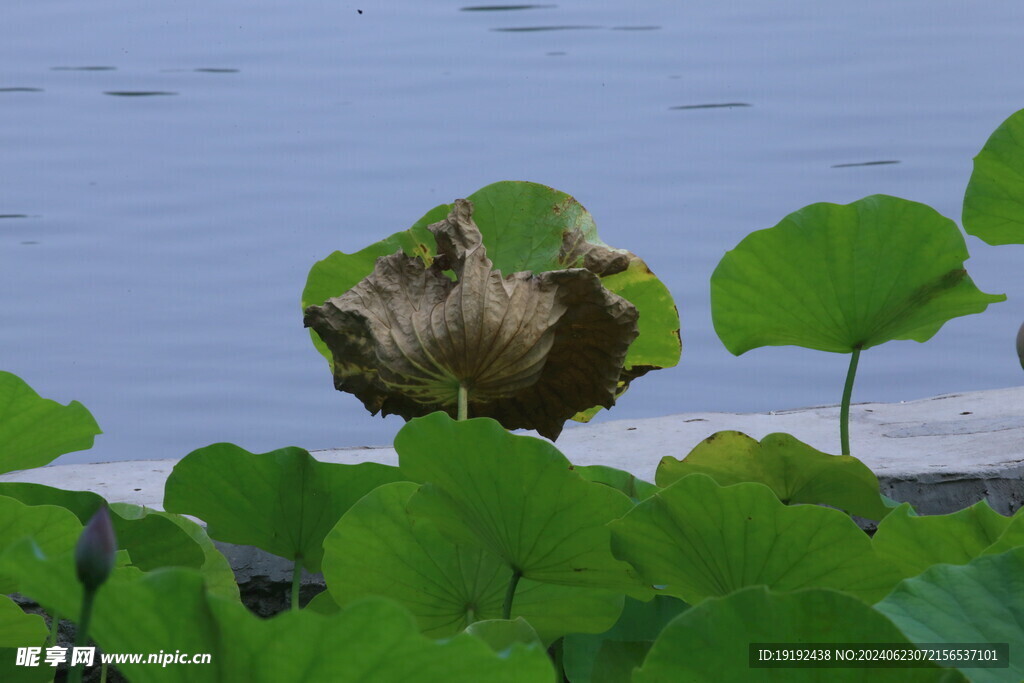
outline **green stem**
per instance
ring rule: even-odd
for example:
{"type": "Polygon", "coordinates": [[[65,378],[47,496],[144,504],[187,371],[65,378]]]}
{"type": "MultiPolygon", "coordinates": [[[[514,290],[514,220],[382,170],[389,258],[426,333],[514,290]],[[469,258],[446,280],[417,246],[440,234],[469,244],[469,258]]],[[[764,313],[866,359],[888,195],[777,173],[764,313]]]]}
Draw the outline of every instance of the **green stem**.
{"type": "Polygon", "coordinates": [[[851,450],[849,440],[849,420],[850,404],[856,371],[861,350],[860,346],[855,346],[852,352],[850,363],[843,392],[840,415],[840,432],[842,455],[850,455],[851,450]]]}
{"type": "Polygon", "coordinates": [[[100,683],[106,683],[107,679],[108,664],[105,661],[101,663],[101,674],[100,683]]]}
{"type": "Polygon", "coordinates": [[[522,574],[519,569],[514,569],[508,587],[504,601],[503,608],[503,619],[507,620],[511,619],[511,614],[512,606],[517,586],[522,574]]]}
{"type": "Polygon", "coordinates": [[[555,667],[556,675],[556,679],[561,683],[569,681],[564,671],[564,637],[555,641],[548,649],[548,654],[555,667]]]}
{"type": "Polygon", "coordinates": [[[52,611],[51,618],[50,633],[47,642],[47,648],[56,645],[58,636],[60,618],[60,614],[56,611],[52,611]]]}
{"type": "Polygon", "coordinates": [[[303,565],[301,556],[297,556],[294,563],[291,591],[291,609],[295,610],[299,609],[299,594],[301,582],[303,565]]]}
{"type": "MultiPolygon", "coordinates": [[[[83,595],[81,615],[77,626],[74,647],[78,648],[87,646],[88,641],[88,629],[90,622],[92,609],[96,591],[92,590],[86,589],[83,595]]],[[[81,683],[84,669],[84,666],[75,666],[69,670],[68,678],[67,679],[68,683],[81,683]]]]}
{"type": "Polygon", "coordinates": [[[465,421],[468,417],[468,390],[466,386],[460,383],[458,391],[458,404],[457,421],[465,421]]]}

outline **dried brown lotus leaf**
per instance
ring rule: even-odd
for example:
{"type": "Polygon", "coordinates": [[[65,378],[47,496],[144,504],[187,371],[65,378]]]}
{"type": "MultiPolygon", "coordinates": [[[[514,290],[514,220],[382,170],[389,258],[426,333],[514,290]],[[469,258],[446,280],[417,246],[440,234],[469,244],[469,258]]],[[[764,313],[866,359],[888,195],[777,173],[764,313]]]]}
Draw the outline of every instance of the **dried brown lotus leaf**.
{"type": "MultiPolygon", "coordinates": [[[[356,395],[372,413],[397,414],[407,419],[441,410],[455,415],[460,385],[467,387],[470,416],[490,416],[509,428],[531,428],[552,439],[558,436],[565,420],[594,405],[612,406],[627,350],[637,335],[637,311],[629,302],[604,288],[597,274],[582,268],[503,276],[488,259],[468,201],[457,199],[448,218],[429,227],[438,244],[438,256],[429,266],[400,252],[377,260],[374,272],[343,295],[306,309],[305,324],[315,330],[333,352],[335,388],[356,395]],[[456,274],[453,281],[445,271],[456,274]]],[[[599,251],[589,258],[593,261],[606,256],[599,251]]]]}
{"type": "Polygon", "coordinates": [[[633,254],[625,250],[616,249],[588,241],[581,229],[577,228],[563,232],[562,243],[558,257],[558,262],[566,267],[582,267],[602,277],[613,275],[626,270],[629,266],[631,260],[638,258],[633,254]]]}

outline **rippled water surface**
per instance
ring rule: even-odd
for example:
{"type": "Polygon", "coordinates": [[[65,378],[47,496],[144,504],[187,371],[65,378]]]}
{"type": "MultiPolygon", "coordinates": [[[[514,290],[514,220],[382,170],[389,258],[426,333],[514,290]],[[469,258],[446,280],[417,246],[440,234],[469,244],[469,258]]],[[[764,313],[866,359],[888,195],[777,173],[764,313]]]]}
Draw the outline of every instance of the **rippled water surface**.
{"type": "MultiPolygon", "coordinates": [[[[501,179],[534,180],[574,194],[593,214],[605,242],[639,253],[672,290],[680,309],[685,350],[679,367],[644,377],[603,420],[695,411],[759,411],[838,402],[847,357],[792,348],[762,348],[735,359],[722,347],[711,327],[708,278],[723,253],[745,236],[816,200],[845,203],[876,192],[927,202],[956,220],[974,155],[1000,121],[1024,105],[1024,5],[1013,2],[690,2],[576,0],[554,4],[467,5],[447,2],[131,2],[8,2],[0,33],[0,368],[17,373],[47,397],[85,402],[105,430],[93,450],[60,461],[179,457],[213,441],[233,441],[255,452],[292,444],[312,448],[389,442],[402,421],[369,417],[355,398],[334,391],[326,365],[308,341],[297,302],[310,264],[335,250],[353,251],[410,224],[431,208],[501,179]]],[[[1024,314],[1024,246],[990,247],[969,236],[969,269],[981,289],[1011,297],[983,314],[950,321],[929,343],[895,342],[864,353],[854,400],[896,401],[1022,383],[1012,341],[1024,314]]]]}

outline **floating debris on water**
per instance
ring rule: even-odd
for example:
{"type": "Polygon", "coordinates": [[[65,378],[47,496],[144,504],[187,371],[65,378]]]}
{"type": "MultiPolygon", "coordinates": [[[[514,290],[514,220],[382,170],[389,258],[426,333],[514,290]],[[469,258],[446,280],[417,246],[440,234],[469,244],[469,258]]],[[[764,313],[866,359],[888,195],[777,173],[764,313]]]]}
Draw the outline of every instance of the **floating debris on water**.
{"type": "Polygon", "coordinates": [[[548,8],[553,8],[558,6],[551,4],[510,4],[508,5],[479,5],[462,7],[459,11],[465,11],[469,12],[478,11],[511,11],[535,9],[548,8]]]}
{"type": "Polygon", "coordinates": [[[752,104],[741,102],[731,102],[729,103],[712,103],[688,105],[675,106],[668,108],[671,110],[686,110],[701,109],[724,108],[749,107],[753,106],[752,104]]]}
{"type": "Polygon", "coordinates": [[[177,95],[177,92],[165,91],[105,91],[104,94],[107,95],[123,97],[138,97],[161,96],[168,96],[177,95]]]}
{"type": "Polygon", "coordinates": [[[875,161],[848,163],[835,164],[830,167],[833,168],[841,168],[854,167],[869,166],[888,165],[901,163],[900,160],[877,160],[875,161]]]}

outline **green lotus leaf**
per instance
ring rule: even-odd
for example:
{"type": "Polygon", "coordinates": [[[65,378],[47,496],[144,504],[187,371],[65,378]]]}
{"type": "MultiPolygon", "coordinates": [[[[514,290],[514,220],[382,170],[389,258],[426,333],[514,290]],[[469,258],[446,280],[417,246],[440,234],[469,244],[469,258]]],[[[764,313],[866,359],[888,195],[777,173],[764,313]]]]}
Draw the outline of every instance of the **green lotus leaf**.
{"type": "Polygon", "coordinates": [[[644,499],[659,491],[659,487],[638,478],[631,473],[611,467],[598,465],[590,466],[574,466],[574,471],[585,480],[606,485],[620,491],[629,497],[634,503],[644,499]]]}
{"type": "Polygon", "coordinates": [[[302,566],[313,573],[320,570],[323,539],[341,516],[353,503],[378,485],[401,479],[397,468],[371,463],[348,465],[318,462],[302,449],[292,447],[261,454],[253,454],[233,444],[219,443],[193,451],[175,465],[165,485],[164,507],[169,511],[193,515],[205,521],[209,537],[226,542],[254,546],[291,560],[301,560],[302,566]]]}
{"type": "Polygon", "coordinates": [[[576,474],[564,456],[551,443],[535,438],[510,434],[492,419],[480,418],[457,422],[440,412],[408,422],[397,434],[395,444],[402,471],[412,480],[426,482],[409,502],[410,513],[430,518],[441,531],[458,542],[485,548],[525,578],[541,582],[615,590],[643,598],[651,594],[627,564],[612,557],[605,523],[626,513],[633,506],[628,497],[610,487],[586,481],[576,474]]]}
{"type": "Polygon", "coordinates": [[[1024,508],[1020,508],[1006,527],[1002,534],[988,547],[983,551],[982,555],[995,554],[999,554],[1018,547],[1024,546],[1024,508]]]}
{"type": "Polygon", "coordinates": [[[951,514],[920,516],[913,515],[909,505],[901,505],[882,521],[872,539],[872,544],[878,554],[891,560],[906,577],[918,575],[935,564],[966,564],[980,555],[1001,536],[1010,524],[1010,519],[995,511],[983,500],[970,507],[951,514]]]}
{"type": "Polygon", "coordinates": [[[0,473],[43,466],[65,453],[92,448],[94,436],[102,433],[89,411],[76,400],[65,406],[51,400],[42,398],[26,383],[15,374],[0,371],[0,462],[0,473]]]}
{"type": "Polygon", "coordinates": [[[472,415],[494,417],[507,427],[536,429],[550,438],[556,438],[565,420],[596,404],[609,408],[615,402],[626,352],[637,334],[635,307],[603,287],[597,274],[582,268],[503,276],[493,269],[472,216],[472,203],[459,199],[448,218],[430,226],[440,251],[429,268],[418,258],[399,253],[378,260],[373,273],[343,295],[306,309],[305,324],[314,329],[332,351],[336,389],[355,394],[372,413],[397,414],[407,419],[440,410],[456,414],[465,399],[472,415]],[[450,268],[457,274],[454,282],[444,271],[450,268]]]}
{"type": "MultiPolygon", "coordinates": [[[[345,605],[368,596],[383,596],[399,602],[415,616],[423,633],[431,637],[447,637],[464,630],[476,621],[500,618],[512,571],[503,561],[475,544],[456,544],[441,534],[428,519],[407,514],[407,502],[420,486],[409,482],[397,482],[376,488],[353,506],[328,535],[324,543],[323,573],[331,595],[337,604],[345,605]]],[[[614,622],[622,607],[622,595],[608,591],[539,583],[523,579],[517,588],[512,615],[526,618],[547,644],[570,632],[601,632],[614,622]]]]}
{"type": "MultiPolygon", "coordinates": [[[[157,644],[165,653],[210,653],[211,663],[183,665],[121,664],[117,666],[134,683],[250,681],[254,683],[304,683],[308,681],[405,683],[413,680],[428,683],[475,683],[482,680],[506,683],[531,683],[554,680],[550,662],[541,648],[515,645],[503,656],[497,656],[481,641],[466,633],[438,643],[419,635],[411,616],[396,604],[381,599],[363,600],[334,615],[325,616],[309,610],[293,610],[265,620],[257,616],[239,603],[211,594],[196,570],[174,568],[158,570],[129,580],[116,572],[97,592],[90,633],[100,647],[109,652],[152,652],[157,644]]],[[[0,557],[0,571],[16,571],[27,595],[65,615],[77,612],[80,592],[70,555],[47,559],[27,541],[0,557]]]]}
{"type": "Polygon", "coordinates": [[[633,564],[650,583],[664,587],[665,594],[674,595],[691,604],[753,585],[765,585],[780,591],[812,587],[835,588],[872,602],[882,597],[902,578],[893,565],[876,555],[869,539],[847,515],[835,509],[809,505],[785,506],[768,487],[758,483],[745,483],[722,487],[705,474],[691,474],[639,504],[623,518],[609,523],[615,555],[633,564]]]}
{"type": "Polygon", "coordinates": [[[796,345],[830,352],[847,353],[897,339],[928,340],[950,318],[981,312],[991,303],[1004,300],[1004,295],[989,295],[978,290],[962,266],[968,255],[962,235],[955,224],[926,205],[886,195],[873,195],[846,205],[824,203],[812,204],[784,218],[777,226],[751,233],[723,257],[711,278],[711,298],[714,327],[725,346],[735,355],[765,345],[796,345]]]}
{"type": "Polygon", "coordinates": [[[967,668],[973,682],[982,683],[1024,679],[1024,546],[1001,554],[981,556],[964,565],[941,564],[932,567],[919,576],[904,580],[883,600],[875,605],[876,609],[890,618],[911,641],[919,643],[1009,643],[1009,668],[967,668]]]}
{"type": "MultiPolygon", "coordinates": [[[[0,552],[27,537],[32,537],[36,544],[45,552],[52,553],[67,551],[73,549],[82,531],[83,526],[71,512],[61,507],[50,505],[26,505],[17,499],[0,495],[0,552]]],[[[0,572],[0,593],[11,593],[18,589],[12,576],[0,572]]]]}
{"type": "Polygon", "coordinates": [[[113,524],[118,540],[118,547],[127,549],[131,557],[133,565],[144,571],[150,571],[157,568],[170,566],[201,567],[205,559],[203,551],[183,529],[166,517],[158,514],[143,515],[139,506],[115,503],[111,507],[113,524]]]}
{"type": "Polygon", "coordinates": [[[633,670],[641,665],[651,646],[665,626],[689,606],[674,597],[660,595],[647,602],[627,598],[621,616],[612,628],[602,634],[570,634],[565,636],[562,649],[563,665],[567,678],[573,683],[630,683],[633,670]]]}
{"type": "Polygon", "coordinates": [[[1024,110],[1020,110],[1009,117],[994,131],[974,160],[974,167],[965,194],[962,218],[964,228],[967,232],[980,238],[989,244],[998,245],[1014,243],[1024,245],[1024,110]]]}
{"type": "Polygon", "coordinates": [[[910,645],[910,641],[885,617],[851,596],[828,589],[809,589],[780,594],[760,586],[745,589],[720,598],[711,598],[685,612],[665,627],[633,681],[643,683],[686,681],[690,683],[718,683],[722,681],[847,682],[890,681],[902,683],[966,681],[958,672],[933,665],[926,668],[751,668],[748,647],[750,643],[838,643],[841,647],[857,649],[857,645],[883,642],[910,645]]]}
{"type": "MultiPolygon", "coordinates": [[[[47,665],[32,667],[21,666],[16,664],[17,648],[0,648],[0,679],[7,683],[53,683],[55,674],[53,668],[47,665]]],[[[40,662],[45,663],[45,649],[40,653],[40,662]]],[[[36,647],[45,647],[45,642],[35,643],[36,647]]]]}
{"type": "Polygon", "coordinates": [[[328,590],[324,590],[316,595],[307,603],[303,609],[305,609],[326,615],[330,615],[338,612],[342,609],[333,598],[328,590]]]}
{"type": "MultiPolygon", "coordinates": [[[[617,388],[617,396],[623,393],[631,380],[653,369],[675,366],[680,356],[679,319],[671,295],[640,258],[626,251],[607,247],[598,237],[592,217],[575,199],[564,193],[536,183],[504,181],[486,186],[468,197],[474,206],[474,219],[494,269],[504,273],[530,272],[535,273],[572,268],[585,268],[597,274],[606,288],[631,302],[639,312],[639,336],[629,349],[617,388]]],[[[376,259],[399,252],[418,258],[429,268],[437,254],[437,244],[427,226],[444,220],[456,206],[452,204],[435,207],[406,231],[397,233],[354,254],[335,252],[312,267],[302,297],[303,310],[344,294],[373,272],[376,259]]],[[[315,331],[310,330],[314,345],[334,366],[334,356],[315,331]]],[[[579,412],[574,418],[585,422],[600,406],[579,412]]]]}
{"type": "MultiPolygon", "coordinates": [[[[202,527],[182,516],[122,503],[115,503],[110,506],[118,547],[129,552],[132,564],[145,571],[164,566],[183,566],[200,567],[214,586],[226,595],[238,598],[238,589],[232,569],[224,556],[215,548],[202,527]]],[[[25,482],[0,482],[0,495],[14,498],[28,505],[53,505],[65,508],[73,513],[84,526],[101,505],[106,505],[105,499],[97,494],[86,491],[73,491],[25,482]]]]}
{"type": "MultiPolygon", "coordinates": [[[[19,605],[8,596],[0,596],[0,679],[7,683],[18,683],[30,681],[52,681],[54,673],[49,666],[35,667],[20,666],[16,664],[16,655],[18,647],[45,647],[48,631],[47,625],[41,616],[33,614],[26,614],[19,605]]],[[[40,661],[44,659],[44,654],[40,652],[40,661]]]]}
{"type": "Polygon", "coordinates": [[[110,507],[113,512],[114,523],[120,547],[128,549],[134,566],[147,570],[137,558],[141,543],[133,544],[131,539],[140,534],[139,530],[148,528],[152,533],[162,535],[165,540],[154,546],[153,551],[163,545],[171,551],[160,561],[154,552],[147,559],[146,563],[150,568],[171,566],[196,567],[203,573],[210,592],[238,601],[240,595],[234,572],[229,561],[216,547],[208,535],[205,528],[182,515],[123,503],[113,503],[110,507]],[[123,537],[118,529],[125,528],[133,520],[140,521],[162,519],[160,526],[138,526],[123,537]],[[167,527],[167,523],[173,525],[176,529],[167,527]],[[182,536],[188,538],[187,542],[182,540],[182,536]]]}
{"type": "Polygon", "coordinates": [[[666,455],[660,462],[656,476],[657,484],[663,488],[690,474],[701,473],[711,476],[719,485],[724,486],[745,482],[759,482],[771,488],[779,499],[786,504],[803,503],[825,504],[873,520],[883,519],[890,511],[881,495],[877,478],[870,469],[854,457],[824,454],[788,434],[778,433],[769,434],[759,442],[738,431],[722,431],[711,435],[699,444],[681,461],[666,455]]]}
{"type": "Polygon", "coordinates": [[[9,597],[3,594],[0,598],[0,648],[6,648],[41,644],[47,638],[48,628],[43,618],[38,615],[26,614],[18,604],[9,597]]]}
{"type": "Polygon", "coordinates": [[[27,505],[50,505],[62,507],[70,511],[78,518],[82,525],[86,524],[97,510],[106,503],[105,499],[98,494],[87,491],[74,491],[27,482],[0,482],[0,495],[14,498],[27,505]]]}

